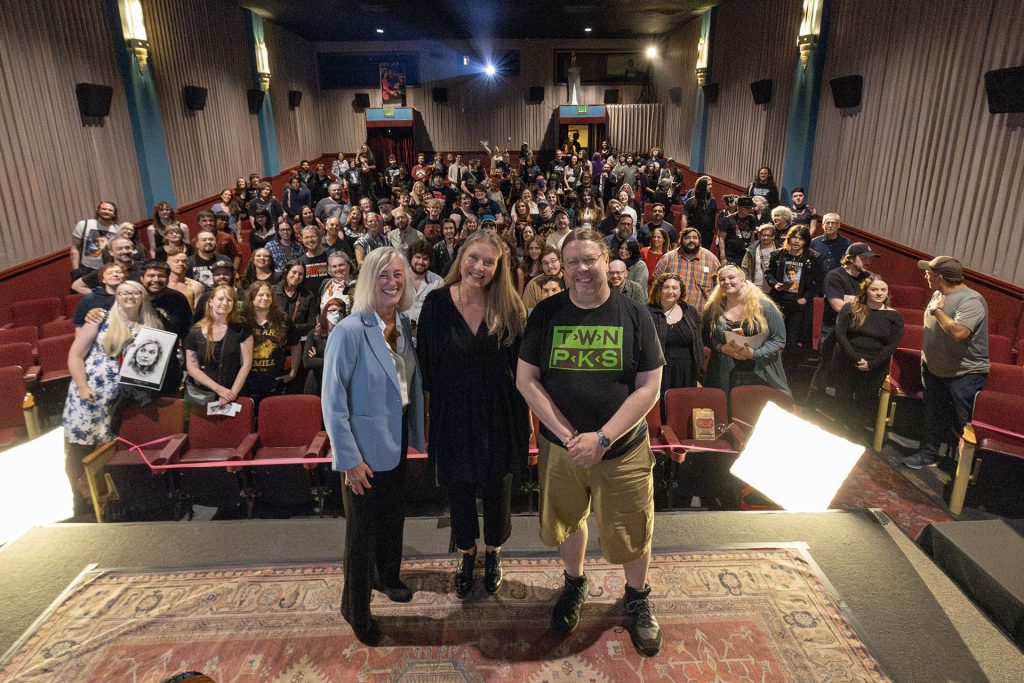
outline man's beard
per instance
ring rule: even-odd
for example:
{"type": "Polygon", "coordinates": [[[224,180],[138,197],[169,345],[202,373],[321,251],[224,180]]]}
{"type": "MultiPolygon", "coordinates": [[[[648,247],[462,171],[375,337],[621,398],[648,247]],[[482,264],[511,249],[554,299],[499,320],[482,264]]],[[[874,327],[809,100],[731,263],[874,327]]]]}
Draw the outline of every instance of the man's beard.
{"type": "Polygon", "coordinates": [[[699,244],[694,245],[684,244],[682,247],[684,253],[689,254],[695,254],[699,252],[700,246],[699,244]]]}

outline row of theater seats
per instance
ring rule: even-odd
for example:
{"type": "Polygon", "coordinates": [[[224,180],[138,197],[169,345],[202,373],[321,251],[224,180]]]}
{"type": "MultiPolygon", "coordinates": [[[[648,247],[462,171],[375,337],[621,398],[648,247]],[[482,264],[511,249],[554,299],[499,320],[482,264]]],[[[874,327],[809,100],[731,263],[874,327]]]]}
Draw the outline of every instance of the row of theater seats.
{"type": "MultiPolygon", "coordinates": [[[[341,477],[330,468],[332,453],[322,422],[319,397],[287,394],[262,400],[253,432],[253,404],[249,398],[238,399],[243,410],[235,417],[209,416],[197,411],[187,416],[181,399],[161,399],[146,406],[125,408],[118,440],[104,445],[85,458],[86,474],[98,521],[179,519],[195,505],[232,510],[247,516],[290,510],[298,514],[340,507],[341,477]]],[[[658,478],[672,504],[678,464],[687,463],[686,481],[713,484],[718,490],[700,490],[700,495],[723,500],[726,506],[736,507],[738,487],[728,482],[727,471],[742,446],[747,427],[755,422],[765,403],[772,400],[788,410],[793,406],[788,396],[768,387],[737,387],[728,398],[722,390],[706,388],[673,389],[665,397],[666,421],[661,421],[659,404],[647,416],[654,450],[662,457],[664,477],[658,478]],[[709,408],[715,411],[720,437],[710,441],[693,439],[692,409],[709,408]],[[735,422],[739,429],[725,429],[735,422]]],[[[530,447],[530,481],[526,485],[536,492],[536,440],[530,447]]],[[[409,460],[423,459],[424,454],[409,452],[409,460]]],[[[441,513],[441,501],[437,499],[433,511],[441,513]]]]}

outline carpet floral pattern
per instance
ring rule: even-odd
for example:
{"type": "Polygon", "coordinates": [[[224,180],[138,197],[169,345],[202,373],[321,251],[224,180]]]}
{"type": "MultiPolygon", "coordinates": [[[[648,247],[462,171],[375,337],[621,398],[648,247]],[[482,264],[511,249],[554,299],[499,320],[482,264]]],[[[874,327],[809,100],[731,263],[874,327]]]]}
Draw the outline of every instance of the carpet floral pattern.
{"type": "Polygon", "coordinates": [[[557,637],[547,626],[563,578],[556,556],[506,556],[504,585],[496,596],[487,596],[479,582],[466,602],[456,599],[452,590],[453,557],[410,559],[403,565],[403,578],[416,592],[411,604],[394,604],[376,592],[372,605],[386,635],[381,646],[371,649],[358,642],[338,613],[343,579],[339,565],[305,565],[165,571],[95,570],[84,573],[0,665],[0,681],[125,681],[157,683],[180,671],[201,671],[219,683],[325,683],[329,681],[586,681],[590,682],[665,681],[887,681],[891,680],[856,632],[805,551],[797,547],[655,553],[650,574],[655,611],[663,627],[664,645],[660,657],[639,657],[627,634],[621,568],[588,557],[589,593],[579,628],[567,638],[557,637]]]}

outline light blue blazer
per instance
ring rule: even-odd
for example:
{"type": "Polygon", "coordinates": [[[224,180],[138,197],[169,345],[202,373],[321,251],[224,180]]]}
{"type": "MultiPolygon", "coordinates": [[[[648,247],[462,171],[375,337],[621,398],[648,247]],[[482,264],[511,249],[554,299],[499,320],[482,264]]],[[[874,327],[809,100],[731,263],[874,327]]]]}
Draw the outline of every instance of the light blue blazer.
{"type": "MultiPolygon", "coordinates": [[[[373,472],[393,470],[400,463],[402,404],[400,390],[393,360],[373,310],[353,313],[341,321],[328,337],[323,371],[322,406],[324,421],[333,449],[333,468],[340,472],[365,462],[373,472]]],[[[424,422],[422,378],[418,364],[415,360],[414,373],[408,388],[408,444],[414,448],[424,452],[424,422]]],[[[400,314],[401,331],[407,344],[411,345],[412,335],[408,319],[400,314]]]]}

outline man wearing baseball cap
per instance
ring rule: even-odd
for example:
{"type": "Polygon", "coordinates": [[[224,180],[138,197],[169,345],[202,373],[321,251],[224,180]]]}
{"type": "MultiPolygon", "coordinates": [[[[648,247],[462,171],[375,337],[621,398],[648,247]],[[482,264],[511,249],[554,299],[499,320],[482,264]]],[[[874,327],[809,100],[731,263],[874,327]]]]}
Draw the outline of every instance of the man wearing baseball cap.
{"type": "Polygon", "coordinates": [[[757,230],[757,222],[753,214],[754,201],[748,196],[740,196],[737,200],[737,213],[728,216],[719,229],[720,258],[722,263],[727,262],[740,265],[748,247],[753,240],[757,230]]]}
{"type": "Polygon", "coordinates": [[[922,375],[926,413],[926,423],[920,451],[904,459],[903,464],[914,470],[937,465],[939,444],[945,442],[951,447],[948,453],[952,453],[965,425],[971,418],[975,396],[984,386],[990,367],[988,351],[988,317],[987,304],[982,296],[965,285],[962,263],[952,256],[937,256],[930,261],[920,260],[918,264],[933,295],[926,309],[922,347],[922,375]]]}

